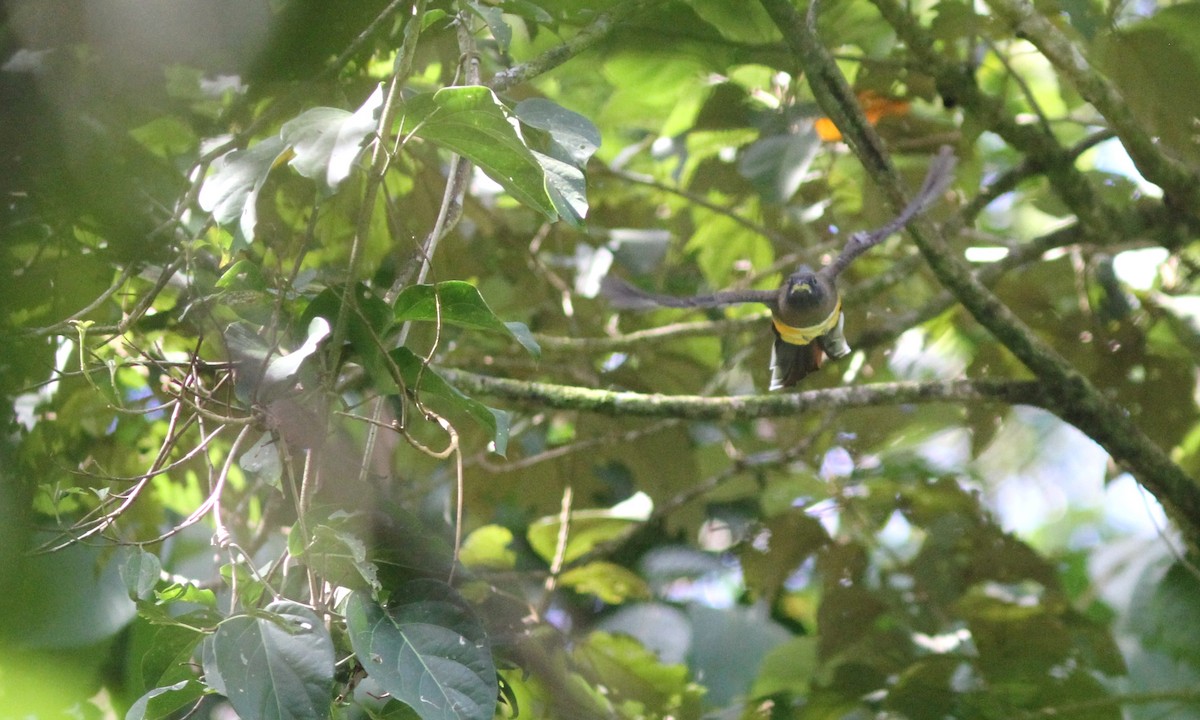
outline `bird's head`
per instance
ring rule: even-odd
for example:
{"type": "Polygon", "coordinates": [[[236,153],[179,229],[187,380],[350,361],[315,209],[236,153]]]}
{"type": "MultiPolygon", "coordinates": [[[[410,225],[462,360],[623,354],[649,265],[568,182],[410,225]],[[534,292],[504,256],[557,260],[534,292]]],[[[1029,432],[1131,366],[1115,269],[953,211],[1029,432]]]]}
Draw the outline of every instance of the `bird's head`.
{"type": "Polygon", "coordinates": [[[816,274],[807,266],[801,266],[796,272],[789,276],[783,287],[783,302],[794,307],[811,307],[819,305],[824,302],[828,293],[816,274]]]}

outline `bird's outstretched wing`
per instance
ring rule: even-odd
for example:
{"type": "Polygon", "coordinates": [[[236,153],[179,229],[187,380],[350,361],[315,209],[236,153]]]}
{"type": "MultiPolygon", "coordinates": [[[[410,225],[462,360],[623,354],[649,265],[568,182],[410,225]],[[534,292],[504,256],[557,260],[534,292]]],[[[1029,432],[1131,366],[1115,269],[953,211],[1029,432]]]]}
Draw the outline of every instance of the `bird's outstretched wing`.
{"type": "Polygon", "coordinates": [[[609,275],[604,278],[601,284],[601,294],[607,298],[611,306],[620,309],[642,310],[658,307],[685,308],[713,308],[742,303],[759,303],[774,307],[777,299],[777,291],[751,290],[724,291],[710,294],[685,297],[657,294],[644,291],[616,277],[609,275]]]}
{"type": "Polygon", "coordinates": [[[820,271],[828,277],[835,277],[848,266],[855,258],[902,228],[915,218],[927,210],[945,191],[953,179],[953,173],[957,160],[949,146],[943,146],[931,163],[921,187],[910,202],[896,218],[876,230],[854,234],[834,261],[820,271]]]}

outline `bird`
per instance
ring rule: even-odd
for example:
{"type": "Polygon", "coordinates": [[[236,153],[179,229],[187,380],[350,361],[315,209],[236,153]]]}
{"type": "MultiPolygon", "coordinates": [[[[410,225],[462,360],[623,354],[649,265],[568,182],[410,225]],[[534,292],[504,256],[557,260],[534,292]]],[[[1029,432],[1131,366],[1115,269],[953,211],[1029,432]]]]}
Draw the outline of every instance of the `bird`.
{"type": "Polygon", "coordinates": [[[933,160],[924,182],[912,200],[895,219],[875,231],[854,233],[834,260],[818,270],[802,264],[775,290],[729,290],[693,296],[681,297],[647,292],[613,275],[607,275],[601,282],[601,292],[615,309],[642,310],[657,307],[684,308],[717,308],[734,304],[755,303],[766,305],[771,311],[774,342],[772,349],[769,390],[774,391],[793,387],[822,366],[825,358],[842,359],[852,352],[845,338],[841,295],[836,282],[838,276],[853,260],[924,212],[945,190],[951,182],[956,158],[945,146],[933,160]]]}

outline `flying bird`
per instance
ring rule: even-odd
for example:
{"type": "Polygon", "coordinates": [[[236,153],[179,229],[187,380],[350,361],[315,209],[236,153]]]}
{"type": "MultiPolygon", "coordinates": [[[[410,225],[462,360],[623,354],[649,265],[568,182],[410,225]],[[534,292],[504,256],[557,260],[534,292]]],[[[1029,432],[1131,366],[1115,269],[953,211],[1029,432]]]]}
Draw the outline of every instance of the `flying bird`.
{"type": "Polygon", "coordinates": [[[923,212],[941,196],[952,180],[956,159],[948,147],[944,147],[932,162],[920,190],[899,215],[886,225],[873,231],[854,233],[836,258],[828,265],[815,271],[805,264],[801,266],[776,290],[733,290],[686,297],[649,293],[613,276],[606,276],[600,288],[614,308],[638,310],[659,307],[684,308],[714,308],[743,303],[765,304],[771,311],[775,339],[772,350],[770,391],[795,386],[810,373],[820,368],[825,357],[839,359],[851,353],[843,332],[844,319],[841,296],[836,283],[837,276],[857,257],[903,227],[923,212]]]}

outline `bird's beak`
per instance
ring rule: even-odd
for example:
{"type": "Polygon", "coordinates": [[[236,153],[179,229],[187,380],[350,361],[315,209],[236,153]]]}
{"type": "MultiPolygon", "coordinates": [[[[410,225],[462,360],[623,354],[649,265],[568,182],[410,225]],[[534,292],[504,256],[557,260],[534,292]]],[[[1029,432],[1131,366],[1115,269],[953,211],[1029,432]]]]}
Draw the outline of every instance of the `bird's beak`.
{"type": "Polygon", "coordinates": [[[812,288],[810,284],[805,282],[791,286],[790,295],[805,294],[812,294],[812,288]]]}

